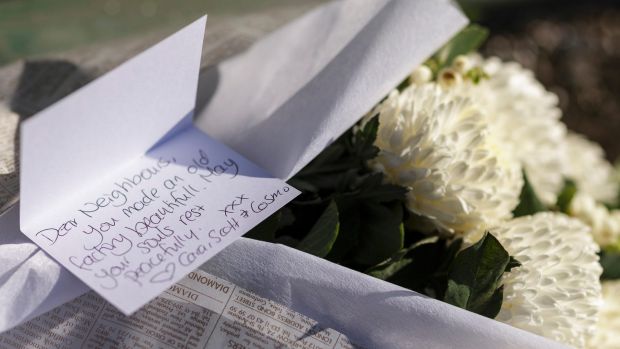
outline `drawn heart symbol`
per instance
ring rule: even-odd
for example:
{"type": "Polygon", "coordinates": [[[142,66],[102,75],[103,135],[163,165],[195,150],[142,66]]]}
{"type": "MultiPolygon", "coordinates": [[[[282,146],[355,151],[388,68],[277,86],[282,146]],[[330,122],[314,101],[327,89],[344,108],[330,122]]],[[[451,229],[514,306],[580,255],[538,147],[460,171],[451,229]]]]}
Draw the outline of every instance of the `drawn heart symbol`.
{"type": "Polygon", "coordinates": [[[173,278],[176,266],[173,262],[167,264],[165,268],[161,271],[153,275],[150,280],[151,283],[158,283],[170,281],[173,278]]]}

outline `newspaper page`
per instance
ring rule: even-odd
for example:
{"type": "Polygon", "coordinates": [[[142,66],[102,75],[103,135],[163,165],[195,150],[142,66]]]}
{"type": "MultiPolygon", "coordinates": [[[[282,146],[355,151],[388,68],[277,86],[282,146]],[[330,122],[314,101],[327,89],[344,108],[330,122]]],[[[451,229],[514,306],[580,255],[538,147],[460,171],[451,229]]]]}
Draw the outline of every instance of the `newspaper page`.
{"type": "Polygon", "coordinates": [[[346,336],[331,329],[323,328],[314,320],[203,271],[198,270],[193,272],[128,318],[92,291],[51,311],[0,335],[0,349],[14,349],[37,348],[41,349],[64,348],[220,348],[243,349],[282,348],[311,349],[348,349],[360,347],[350,342],[346,336]]]}

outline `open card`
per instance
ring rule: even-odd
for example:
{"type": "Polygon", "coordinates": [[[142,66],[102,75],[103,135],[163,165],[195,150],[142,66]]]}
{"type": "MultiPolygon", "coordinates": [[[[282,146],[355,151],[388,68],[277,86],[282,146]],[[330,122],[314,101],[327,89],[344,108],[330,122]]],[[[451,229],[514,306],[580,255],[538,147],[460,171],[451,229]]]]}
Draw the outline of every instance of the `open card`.
{"type": "Polygon", "coordinates": [[[24,123],[22,127],[22,168],[21,231],[80,279],[126,314],[130,314],[190,272],[298,195],[298,191],[194,127],[191,121],[195,100],[206,17],[204,17],[24,123]]]}
{"type": "MultiPolygon", "coordinates": [[[[20,230],[54,258],[55,262],[29,245],[7,258],[19,273],[0,266],[0,271],[15,284],[29,285],[40,292],[24,301],[21,289],[0,290],[0,328],[7,328],[85,292],[85,287],[66,273],[66,268],[126,314],[131,313],[295,197],[299,192],[282,182],[297,172],[354,123],[416,67],[468,22],[449,0],[342,0],[325,4],[262,39],[244,53],[227,60],[198,76],[206,16],[23,123],[22,128],[20,230]],[[64,266],[45,284],[42,279],[50,270],[33,257],[64,266]],[[196,125],[214,138],[196,129],[190,120],[196,115],[196,125]]],[[[15,231],[17,213],[15,209],[0,218],[2,226],[15,231]]]]}

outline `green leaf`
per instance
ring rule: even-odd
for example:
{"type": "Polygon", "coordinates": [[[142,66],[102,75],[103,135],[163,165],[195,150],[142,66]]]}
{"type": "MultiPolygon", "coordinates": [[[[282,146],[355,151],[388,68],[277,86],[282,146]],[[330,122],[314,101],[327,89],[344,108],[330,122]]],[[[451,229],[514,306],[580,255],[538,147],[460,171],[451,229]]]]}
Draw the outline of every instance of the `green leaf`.
{"type": "Polygon", "coordinates": [[[367,266],[376,264],[388,258],[396,252],[403,248],[404,242],[404,237],[403,212],[400,203],[393,205],[382,205],[371,202],[365,202],[361,207],[361,221],[358,239],[358,244],[353,255],[353,259],[356,263],[367,266]]]}
{"type": "Polygon", "coordinates": [[[447,286],[447,267],[459,248],[461,242],[458,239],[449,244],[445,239],[437,238],[433,239],[425,239],[419,240],[411,245],[402,260],[412,259],[410,263],[403,263],[392,268],[388,271],[392,274],[387,276],[386,281],[427,295],[439,299],[443,299],[443,295],[447,286]]]}
{"type": "MultiPolygon", "coordinates": [[[[345,147],[338,143],[334,143],[334,144],[324,149],[312,162],[312,168],[320,168],[326,165],[331,164],[337,161],[344,155],[345,151],[345,147]]],[[[305,168],[301,171],[307,170],[309,168],[305,168]]]]}
{"type": "Polygon", "coordinates": [[[488,79],[489,75],[480,67],[474,67],[466,72],[464,76],[467,79],[471,80],[474,84],[478,84],[482,79],[488,79]]]}
{"type": "Polygon", "coordinates": [[[446,302],[464,309],[467,309],[469,300],[471,296],[471,288],[466,285],[457,283],[456,281],[449,279],[448,282],[447,291],[444,300],[446,302]]]}
{"type": "Polygon", "coordinates": [[[292,178],[287,181],[288,182],[286,183],[303,192],[310,192],[314,193],[318,191],[318,188],[310,182],[299,178],[292,178]]]}
{"type": "Polygon", "coordinates": [[[377,114],[369,120],[356,132],[353,135],[351,146],[353,152],[360,160],[365,161],[375,158],[379,152],[379,147],[374,146],[379,126],[379,118],[377,114]]]}
{"type": "Polygon", "coordinates": [[[572,180],[568,179],[564,179],[564,186],[558,197],[556,202],[556,206],[560,211],[567,214],[572,200],[577,191],[576,183],[572,180]]]}
{"type": "Polygon", "coordinates": [[[365,273],[377,278],[384,280],[388,279],[408,265],[413,261],[413,258],[405,258],[409,253],[411,251],[423,245],[436,243],[438,241],[438,237],[434,236],[432,237],[426,238],[416,242],[409,247],[398,251],[386,260],[366,270],[365,273]]]}
{"type": "Polygon", "coordinates": [[[405,201],[408,190],[407,188],[397,185],[387,183],[383,183],[383,174],[379,173],[373,173],[361,178],[363,179],[359,186],[359,190],[354,193],[357,197],[358,200],[369,201],[374,201],[379,203],[383,203],[393,201],[405,201]]]}
{"type": "Polygon", "coordinates": [[[516,266],[515,260],[511,262],[511,257],[496,238],[491,233],[486,233],[480,241],[458,253],[452,264],[448,273],[448,280],[446,292],[444,298],[446,302],[491,318],[496,316],[501,306],[502,297],[502,291],[500,283],[501,277],[509,265],[516,266]]]}
{"type": "Polygon", "coordinates": [[[275,240],[275,234],[280,224],[280,221],[282,216],[282,212],[278,211],[257,225],[244,235],[245,237],[257,240],[266,241],[270,242],[275,240]]]}
{"type": "Polygon", "coordinates": [[[366,272],[367,274],[379,279],[384,280],[388,279],[408,265],[414,260],[410,258],[405,258],[395,261],[391,261],[385,264],[376,266],[366,272]]]}
{"type": "Polygon", "coordinates": [[[521,263],[516,259],[512,256],[511,255],[508,263],[505,269],[505,272],[509,272],[514,268],[521,266],[521,263]]]}
{"type": "Polygon", "coordinates": [[[607,280],[620,279],[620,251],[612,249],[605,249],[600,252],[600,259],[599,261],[603,269],[603,272],[600,279],[607,280]]]}
{"type": "Polygon", "coordinates": [[[481,305],[478,309],[473,311],[479,314],[485,316],[489,318],[495,318],[501,309],[503,298],[503,294],[504,286],[502,285],[495,290],[488,301],[481,305]]]}
{"type": "Polygon", "coordinates": [[[279,227],[285,227],[294,224],[296,219],[292,211],[289,207],[284,207],[279,211],[281,214],[280,218],[279,227]]]}
{"type": "Polygon", "coordinates": [[[538,212],[546,211],[547,209],[544,204],[540,201],[535,192],[529,181],[525,172],[523,172],[523,178],[524,182],[520,196],[520,202],[518,206],[514,209],[513,213],[514,217],[518,217],[523,216],[532,215],[538,212]]]}
{"type": "Polygon", "coordinates": [[[356,134],[356,142],[364,145],[365,146],[369,146],[373,145],[376,139],[377,134],[379,126],[379,119],[377,114],[372,117],[364,125],[356,134]]]}
{"type": "Polygon", "coordinates": [[[482,45],[489,35],[489,31],[485,28],[475,24],[471,24],[460,32],[454,37],[434,55],[433,60],[437,67],[437,71],[452,64],[452,62],[457,56],[467,54],[477,49],[482,45]]]}
{"type": "Polygon", "coordinates": [[[316,222],[308,234],[302,239],[297,247],[300,250],[314,255],[320,257],[325,257],[331,250],[333,245],[337,238],[340,224],[339,221],[339,213],[335,202],[332,200],[325,210],[316,222]]]}
{"type": "Polygon", "coordinates": [[[341,197],[337,197],[336,200],[337,205],[340,216],[340,230],[336,241],[332,249],[325,259],[327,259],[335,263],[342,264],[346,261],[349,254],[354,250],[357,243],[357,239],[360,232],[361,222],[361,215],[360,208],[361,204],[357,201],[341,197]]]}
{"type": "Polygon", "coordinates": [[[449,270],[456,256],[462,247],[463,242],[464,241],[460,238],[454,240],[446,246],[448,247],[443,254],[442,252],[442,258],[443,262],[439,266],[437,271],[440,273],[446,274],[446,279],[449,270]]]}

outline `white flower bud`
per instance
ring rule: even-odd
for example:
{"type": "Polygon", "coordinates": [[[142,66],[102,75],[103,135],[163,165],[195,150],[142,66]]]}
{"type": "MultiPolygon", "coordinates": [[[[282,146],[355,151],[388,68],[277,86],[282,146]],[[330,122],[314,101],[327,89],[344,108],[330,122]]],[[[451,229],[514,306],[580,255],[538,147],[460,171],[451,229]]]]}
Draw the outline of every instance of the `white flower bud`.
{"type": "Polygon", "coordinates": [[[449,89],[453,87],[457,86],[461,84],[463,80],[461,74],[454,70],[450,68],[445,68],[439,72],[438,81],[439,85],[445,89],[449,89]]]}
{"type": "Polygon", "coordinates": [[[467,56],[463,55],[458,55],[453,61],[452,68],[456,71],[462,74],[464,74],[468,71],[473,68],[473,60],[471,59],[467,56]]]}
{"type": "Polygon", "coordinates": [[[418,85],[426,83],[432,80],[432,74],[433,76],[431,69],[425,65],[421,65],[412,72],[409,78],[409,79],[412,84],[418,84],[418,85]]]}

